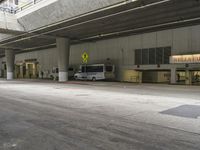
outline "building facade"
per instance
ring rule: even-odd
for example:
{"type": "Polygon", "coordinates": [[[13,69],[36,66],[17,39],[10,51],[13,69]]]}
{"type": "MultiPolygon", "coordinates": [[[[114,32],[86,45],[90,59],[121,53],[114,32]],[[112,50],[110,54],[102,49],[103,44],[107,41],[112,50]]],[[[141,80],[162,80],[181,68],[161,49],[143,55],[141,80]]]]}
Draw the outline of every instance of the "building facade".
{"type": "MultiPolygon", "coordinates": [[[[200,51],[200,24],[195,26],[191,26],[154,32],[111,39],[71,45],[70,50],[70,66],[77,70],[78,66],[83,63],[81,56],[85,51],[89,56],[88,64],[105,63],[109,59],[116,67],[116,80],[119,81],[153,83],[169,83],[192,84],[198,84],[200,72],[200,61],[199,57],[200,51]]],[[[58,67],[57,60],[57,48],[51,48],[38,51],[28,52],[15,55],[15,76],[18,78],[33,78],[41,77],[41,71],[45,78],[50,78],[52,73],[53,68],[58,67]]],[[[1,58],[2,76],[5,76],[5,58],[1,58]]]]}

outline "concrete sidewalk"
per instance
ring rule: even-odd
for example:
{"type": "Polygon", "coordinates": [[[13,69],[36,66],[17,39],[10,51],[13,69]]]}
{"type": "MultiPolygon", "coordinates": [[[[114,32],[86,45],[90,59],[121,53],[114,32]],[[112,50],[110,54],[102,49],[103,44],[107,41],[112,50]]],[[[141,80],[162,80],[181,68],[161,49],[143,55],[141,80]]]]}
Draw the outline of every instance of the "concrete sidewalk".
{"type": "Polygon", "coordinates": [[[198,87],[194,87],[163,85],[132,85],[120,83],[104,83],[106,82],[91,83],[87,82],[87,85],[70,82],[62,84],[47,81],[42,82],[26,81],[6,81],[0,80],[0,149],[35,150],[41,149],[46,150],[64,149],[71,150],[162,150],[198,150],[200,146],[200,96],[198,87]]]}

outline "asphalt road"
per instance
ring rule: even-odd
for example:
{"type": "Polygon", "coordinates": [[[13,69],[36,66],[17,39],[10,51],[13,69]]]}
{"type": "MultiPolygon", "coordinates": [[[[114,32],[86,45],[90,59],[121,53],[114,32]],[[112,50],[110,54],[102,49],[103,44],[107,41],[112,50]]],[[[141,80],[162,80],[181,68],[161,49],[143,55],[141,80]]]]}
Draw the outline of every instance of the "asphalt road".
{"type": "Polygon", "coordinates": [[[121,83],[89,82],[72,82],[61,84],[45,81],[9,81],[0,80],[0,150],[200,150],[200,118],[197,114],[197,118],[190,118],[182,116],[161,113],[181,106],[200,106],[200,87],[160,85],[138,85],[121,83]]]}

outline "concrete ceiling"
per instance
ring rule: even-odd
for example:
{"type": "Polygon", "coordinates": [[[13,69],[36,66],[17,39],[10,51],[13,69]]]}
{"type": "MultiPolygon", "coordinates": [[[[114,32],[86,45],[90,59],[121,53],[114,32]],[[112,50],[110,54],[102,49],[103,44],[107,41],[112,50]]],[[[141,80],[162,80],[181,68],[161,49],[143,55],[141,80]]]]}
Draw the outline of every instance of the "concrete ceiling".
{"type": "Polygon", "coordinates": [[[32,50],[50,46],[55,46],[55,37],[69,37],[73,43],[95,40],[114,37],[141,33],[178,27],[191,25],[196,24],[200,24],[200,0],[139,0],[138,1],[110,9],[105,11],[99,12],[82,17],[59,22],[50,26],[32,31],[31,33],[21,34],[15,37],[9,38],[5,40],[0,41],[0,47],[15,48],[19,50],[32,50]]]}
{"type": "Polygon", "coordinates": [[[0,0],[0,4],[1,3],[6,0],[0,0]]]}

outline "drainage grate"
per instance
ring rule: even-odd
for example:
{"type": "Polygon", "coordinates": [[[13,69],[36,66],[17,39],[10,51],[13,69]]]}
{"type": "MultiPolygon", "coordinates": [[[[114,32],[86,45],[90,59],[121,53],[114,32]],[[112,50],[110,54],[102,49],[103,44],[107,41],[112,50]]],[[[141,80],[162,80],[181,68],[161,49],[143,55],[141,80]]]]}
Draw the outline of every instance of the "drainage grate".
{"type": "Polygon", "coordinates": [[[200,105],[184,105],[174,108],[161,112],[161,114],[164,114],[176,116],[188,118],[193,118],[198,119],[199,116],[200,118],[200,105]]]}

